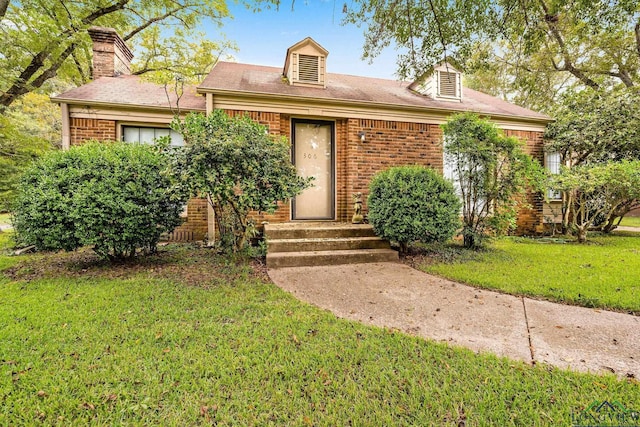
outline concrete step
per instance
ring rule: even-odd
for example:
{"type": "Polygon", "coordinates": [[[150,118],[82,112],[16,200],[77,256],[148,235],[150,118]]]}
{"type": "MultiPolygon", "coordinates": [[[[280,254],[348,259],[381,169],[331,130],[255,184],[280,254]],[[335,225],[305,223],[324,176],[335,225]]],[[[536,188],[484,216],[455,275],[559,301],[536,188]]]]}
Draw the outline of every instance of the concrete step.
{"type": "Polygon", "coordinates": [[[371,225],[365,224],[360,224],[356,225],[352,224],[332,223],[286,223],[282,224],[266,224],[264,228],[264,234],[267,240],[298,239],[331,238],[370,237],[374,237],[375,234],[371,225]]]}
{"type": "Polygon", "coordinates": [[[329,251],[343,250],[366,249],[390,249],[390,243],[378,237],[340,237],[336,238],[313,238],[291,239],[271,239],[267,240],[268,253],[285,252],[329,251]]]}
{"type": "Polygon", "coordinates": [[[393,262],[398,260],[398,253],[391,249],[358,249],[356,250],[320,251],[296,252],[268,252],[266,258],[268,268],[294,267],[301,266],[312,266],[365,263],[378,262],[393,262]]]}

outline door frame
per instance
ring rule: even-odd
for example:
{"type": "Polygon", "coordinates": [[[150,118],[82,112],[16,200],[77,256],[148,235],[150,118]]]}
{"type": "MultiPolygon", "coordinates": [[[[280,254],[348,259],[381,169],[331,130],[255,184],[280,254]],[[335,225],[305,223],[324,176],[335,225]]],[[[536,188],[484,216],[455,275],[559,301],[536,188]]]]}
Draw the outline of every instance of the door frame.
{"type": "Polygon", "coordinates": [[[336,127],[335,121],[314,119],[292,118],[291,121],[292,162],[295,166],[296,143],[295,136],[295,126],[298,124],[307,124],[330,125],[331,145],[331,157],[330,162],[331,172],[331,186],[330,190],[331,194],[331,217],[297,218],[296,217],[296,197],[293,197],[291,201],[291,219],[294,221],[335,221],[336,217],[336,133],[335,135],[336,127]]]}

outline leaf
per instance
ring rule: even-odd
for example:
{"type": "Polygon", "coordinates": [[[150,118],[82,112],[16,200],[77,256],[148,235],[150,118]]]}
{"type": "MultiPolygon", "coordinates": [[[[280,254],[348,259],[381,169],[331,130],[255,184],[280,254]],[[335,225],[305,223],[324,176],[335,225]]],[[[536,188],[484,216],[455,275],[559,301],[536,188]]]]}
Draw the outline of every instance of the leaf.
{"type": "Polygon", "coordinates": [[[82,409],[94,411],[95,409],[95,405],[91,404],[93,403],[84,402],[80,407],[82,409]]]}

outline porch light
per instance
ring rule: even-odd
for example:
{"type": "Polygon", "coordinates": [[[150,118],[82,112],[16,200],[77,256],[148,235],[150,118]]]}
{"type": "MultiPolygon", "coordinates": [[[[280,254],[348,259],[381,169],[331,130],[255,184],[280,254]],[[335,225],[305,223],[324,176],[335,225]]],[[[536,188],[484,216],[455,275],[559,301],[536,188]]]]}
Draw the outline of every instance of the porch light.
{"type": "Polygon", "coordinates": [[[360,131],[358,134],[360,138],[361,143],[362,142],[366,142],[366,135],[364,131],[360,131]]]}

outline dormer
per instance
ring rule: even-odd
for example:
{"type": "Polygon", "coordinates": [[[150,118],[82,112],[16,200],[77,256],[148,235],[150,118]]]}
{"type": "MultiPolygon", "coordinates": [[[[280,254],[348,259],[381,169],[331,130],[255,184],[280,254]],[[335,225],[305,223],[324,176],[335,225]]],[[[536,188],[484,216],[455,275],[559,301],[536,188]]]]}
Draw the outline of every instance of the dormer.
{"type": "Polygon", "coordinates": [[[326,58],[329,52],[311,38],[308,37],[290,47],[287,51],[283,74],[287,79],[290,85],[298,86],[319,87],[326,88],[326,58]]]}
{"type": "Polygon", "coordinates": [[[423,95],[428,96],[434,99],[446,101],[461,102],[463,93],[462,86],[462,73],[447,62],[444,62],[434,67],[431,71],[414,82],[410,86],[411,89],[423,95]]]}

